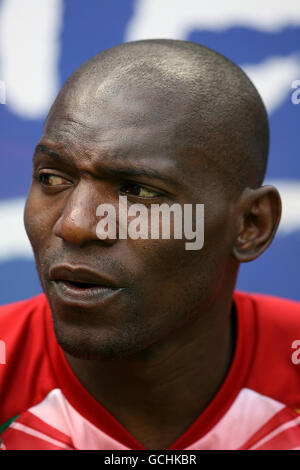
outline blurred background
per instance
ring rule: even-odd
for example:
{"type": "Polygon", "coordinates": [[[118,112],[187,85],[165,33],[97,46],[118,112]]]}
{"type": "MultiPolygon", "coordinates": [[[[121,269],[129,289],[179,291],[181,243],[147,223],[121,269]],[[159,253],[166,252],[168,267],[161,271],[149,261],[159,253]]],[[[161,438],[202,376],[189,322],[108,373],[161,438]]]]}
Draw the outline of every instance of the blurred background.
{"type": "Polygon", "coordinates": [[[270,117],[271,133],[271,145],[266,183],[273,183],[279,190],[283,200],[283,215],[278,234],[270,248],[258,260],[242,265],[237,286],[240,290],[266,293],[300,300],[299,262],[300,258],[300,16],[300,0],[249,0],[245,2],[234,0],[87,0],[0,0],[0,304],[31,297],[41,291],[33,260],[32,252],[23,227],[23,208],[31,177],[31,164],[34,148],[41,134],[44,119],[61,85],[76,68],[99,51],[126,41],[155,37],[193,40],[212,48],[228,57],[243,68],[253,81],[264,99],[270,117]]]}

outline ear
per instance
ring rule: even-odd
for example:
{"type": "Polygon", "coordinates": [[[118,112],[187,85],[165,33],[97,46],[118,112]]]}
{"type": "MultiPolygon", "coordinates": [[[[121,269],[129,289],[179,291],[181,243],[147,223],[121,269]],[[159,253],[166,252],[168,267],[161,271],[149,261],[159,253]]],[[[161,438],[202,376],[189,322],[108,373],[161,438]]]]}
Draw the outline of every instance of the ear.
{"type": "Polygon", "coordinates": [[[271,186],[264,186],[257,189],[251,189],[247,188],[243,193],[241,198],[240,213],[240,220],[238,232],[234,245],[232,249],[232,254],[238,262],[248,262],[253,260],[262,254],[272,241],[279,225],[281,214],[281,201],[279,193],[275,187],[271,186]]]}

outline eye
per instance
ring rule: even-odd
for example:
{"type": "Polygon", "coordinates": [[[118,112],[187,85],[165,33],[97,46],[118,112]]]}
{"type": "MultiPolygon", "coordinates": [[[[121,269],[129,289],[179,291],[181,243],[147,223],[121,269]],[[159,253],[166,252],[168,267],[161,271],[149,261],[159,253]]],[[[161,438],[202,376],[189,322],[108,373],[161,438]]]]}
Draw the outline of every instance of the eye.
{"type": "Polygon", "coordinates": [[[162,195],[158,192],[145,187],[140,185],[136,183],[125,183],[121,188],[121,192],[124,193],[144,198],[154,198],[162,195]]]}
{"type": "Polygon", "coordinates": [[[37,177],[38,181],[44,186],[51,187],[55,187],[65,185],[70,183],[67,179],[61,176],[53,174],[44,173],[40,173],[37,177]]]}

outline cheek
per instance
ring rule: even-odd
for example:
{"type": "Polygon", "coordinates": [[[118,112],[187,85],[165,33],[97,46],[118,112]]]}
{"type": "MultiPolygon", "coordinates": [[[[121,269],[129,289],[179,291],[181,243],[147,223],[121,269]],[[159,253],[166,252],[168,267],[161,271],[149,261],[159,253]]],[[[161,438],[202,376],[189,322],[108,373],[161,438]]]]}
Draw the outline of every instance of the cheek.
{"type": "Polygon", "coordinates": [[[26,232],[35,253],[43,246],[48,237],[51,230],[51,223],[50,211],[51,207],[43,202],[43,198],[38,194],[36,190],[32,187],[29,192],[25,207],[24,214],[24,223],[26,232]]]}
{"type": "Polygon", "coordinates": [[[168,312],[173,303],[173,314],[178,307],[178,311],[185,311],[185,305],[189,303],[189,297],[199,291],[199,282],[200,252],[185,251],[184,240],[137,240],[133,243],[128,241],[127,249],[130,245],[127,256],[128,262],[134,270],[138,286],[138,290],[141,294],[144,304],[144,308],[150,309],[152,319],[156,311],[160,314],[168,312]]]}
{"type": "Polygon", "coordinates": [[[209,257],[213,256],[217,259],[221,258],[222,259],[227,258],[230,254],[233,241],[234,226],[233,207],[232,203],[224,198],[224,200],[220,200],[217,194],[213,196],[209,202],[205,203],[205,222],[204,226],[205,230],[205,237],[203,253],[207,253],[209,257]]]}
{"type": "Polygon", "coordinates": [[[157,241],[151,240],[135,242],[135,248],[139,248],[135,259],[141,261],[140,278],[144,280],[145,289],[150,285],[152,290],[151,298],[152,304],[161,303],[167,304],[171,300],[179,304],[189,305],[192,301],[207,302],[212,298],[222,285],[226,271],[231,247],[230,206],[225,203],[221,204],[206,204],[204,216],[204,246],[198,250],[187,250],[185,244],[187,240],[161,240],[157,241]]]}

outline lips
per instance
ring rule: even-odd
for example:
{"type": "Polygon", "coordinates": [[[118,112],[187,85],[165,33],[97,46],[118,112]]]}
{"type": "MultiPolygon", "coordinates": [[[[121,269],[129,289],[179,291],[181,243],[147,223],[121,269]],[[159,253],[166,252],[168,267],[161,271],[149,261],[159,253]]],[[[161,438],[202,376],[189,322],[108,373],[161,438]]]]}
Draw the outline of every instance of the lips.
{"type": "Polygon", "coordinates": [[[58,265],[60,266],[55,266],[50,269],[50,279],[53,281],[68,281],[72,283],[78,283],[82,284],[100,286],[112,288],[116,288],[117,287],[111,279],[106,276],[102,275],[88,267],[79,267],[68,265],[58,265]]]}
{"type": "Polygon", "coordinates": [[[88,267],[82,266],[59,265],[51,268],[49,272],[49,276],[55,287],[56,293],[60,299],[66,303],[72,303],[83,304],[90,303],[95,304],[102,302],[110,297],[122,288],[118,286],[107,276],[99,273],[88,267]]]}

